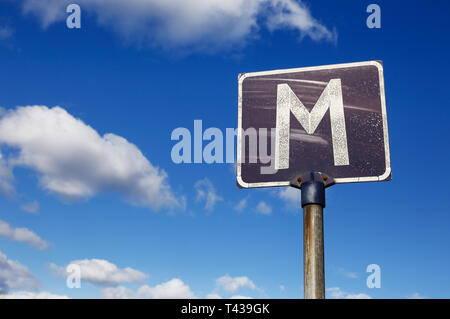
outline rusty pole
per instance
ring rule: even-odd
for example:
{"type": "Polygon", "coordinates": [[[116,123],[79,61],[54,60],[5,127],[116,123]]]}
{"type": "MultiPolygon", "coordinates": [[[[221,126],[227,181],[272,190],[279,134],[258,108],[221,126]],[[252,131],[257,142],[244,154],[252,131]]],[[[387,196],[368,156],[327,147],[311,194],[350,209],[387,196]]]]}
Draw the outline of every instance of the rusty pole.
{"type": "Polygon", "coordinates": [[[303,210],[303,229],[304,233],[303,240],[304,268],[304,299],[325,299],[324,251],[323,213],[325,205],[325,188],[331,186],[335,183],[334,178],[326,174],[319,172],[307,172],[290,181],[290,186],[301,189],[301,203],[303,210]]]}
{"type": "Polygon", "coordinates": [[[303,230],[304,234],[303,238],[304,258],[304,299],[325,299],[325,285],[324,262],[324,246],[323,223],[323,207],[318,204],[308,204],[303,207],[303,230]]]}

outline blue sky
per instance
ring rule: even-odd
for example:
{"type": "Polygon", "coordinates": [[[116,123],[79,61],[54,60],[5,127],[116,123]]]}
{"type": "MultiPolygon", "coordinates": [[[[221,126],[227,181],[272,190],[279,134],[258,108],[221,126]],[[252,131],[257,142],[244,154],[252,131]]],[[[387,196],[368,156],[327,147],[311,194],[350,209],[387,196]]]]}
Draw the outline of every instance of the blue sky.
{"type": "Polygon", "coordinates": [[[237,126],[237,74],[245,72],[383,59],[393,179],[389,182],[337,185],[327,190],[325,217],[325,248],[326,280],[329,296],[369,296],[373,298],[450,298],[449,207],[447,168],[450,153],[448,149],[449,43],[444,36],[449,30],[450,4],[444,3],[377,1],[381,9],[381,30],[366,27],[368,1],[233,1],[224,7],[217,1],[185,11],[178,0],[167,6],[156,0],[150,0],[139,10],[136,1],[109,7],[98,5],[99,1],[79,1],[82,12],[82,29],[67,29],[64,1],[25,1],[3,1],[0,5],[0,150],[2,157],[0,164],[0,267],[7,267],[11,277],[0,277],[0,287],[4,293],[33,295],[46,293],[77,298],[188,296],[247,296],[257,298],[303,298],[301,210],[298,203],[280,195],[281,189],[237,189],[232,164],[174,164],[171,159],[171,132],[179,126],[193,130],[194,120],[201,119],[204,127],[232,128],[237,126]],[[92,271],[80,289],[68,289],[60,270],[75,260],[92,271]],[[377,263],[381,268],[381,289],[366,287],[366,266],[377,263]],[[213,200],[211,208],[199,194],[201,190],[213,200]],[[117,278],[111,283],[101,279],[103,272],[117,278]],[[64,132],[71,129],[74,135],[66,138],[64,132]],[[24,234],[20,228],[26,228],[35,235],[24,234]],[[112,141],[103,135],[112,132],[112,141]],[[17,106],[40,106],[22,109],[17,106]],[[16,282],[23,276],[25,284],[16,282]]]}

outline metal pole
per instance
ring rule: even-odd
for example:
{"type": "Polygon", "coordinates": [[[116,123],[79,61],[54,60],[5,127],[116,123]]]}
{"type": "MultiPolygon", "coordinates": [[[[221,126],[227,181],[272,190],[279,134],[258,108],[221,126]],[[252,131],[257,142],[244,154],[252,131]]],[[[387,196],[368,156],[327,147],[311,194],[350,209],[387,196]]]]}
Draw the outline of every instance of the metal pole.
{"type": "Polygon", "coordinates": [[[291,181],[290,185],[301,189],[301,202],[303,210],[303,230],[304,234],[303,238],[304,268],[304,299],[325,299],[324,251],[323,214],[323,209],[325,206],[325,188],[334,184],[334,179],[328,175],[318,172],[310,172],[301,175],[297,178],[291,181]]]}
{"type": "Polygon", "coordinates": [[[325,286],[324,263],[324,246],[323,223],[323,207],[318,204],[311,204],[303,206],[303,228],[304,234],[303,238],[304,256],[304,299],[325,299],[325,286]]]}

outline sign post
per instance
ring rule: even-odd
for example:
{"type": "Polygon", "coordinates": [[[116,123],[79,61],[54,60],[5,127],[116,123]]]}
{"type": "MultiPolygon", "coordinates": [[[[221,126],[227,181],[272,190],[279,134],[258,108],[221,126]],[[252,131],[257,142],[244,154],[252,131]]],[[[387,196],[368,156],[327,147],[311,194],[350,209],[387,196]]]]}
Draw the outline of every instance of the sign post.
{"type": "Polygon", "coordinates": [[[325,284],[324,261],[324,245],[323,222],[323,207],[318,204],[308,204],[303,207],[303,228],[304,234],[303,238],[304,260],[304,299],[325,299],[325,284]]]}
{"type": "Polygon", "coordinates": [[[300,176],[291,182],[291,186],[297,188],[301,189],[301,203],[303,210],[303,244],[304,266],[303,270],[304,274],[304,299],[325,299],[325,293],[324,251],[323,214],[323,209],[325,206],[325,188],[334,184],[333,178],[325,174],[317,172],[313,172],[300,176]]]}
{"type": "Polygon", "coordinates": [[[391,171],[383,70],[381,61],[363,62],[239,74],[237,150],[237,186],[244,188],[291,186],[301,189],[301,204],[303,209],[304,293],[305,299],[320,299],[325,297],[323,210],[325,206],[325,188],[339,183],[383,181],[391,180],[391,171]]]}

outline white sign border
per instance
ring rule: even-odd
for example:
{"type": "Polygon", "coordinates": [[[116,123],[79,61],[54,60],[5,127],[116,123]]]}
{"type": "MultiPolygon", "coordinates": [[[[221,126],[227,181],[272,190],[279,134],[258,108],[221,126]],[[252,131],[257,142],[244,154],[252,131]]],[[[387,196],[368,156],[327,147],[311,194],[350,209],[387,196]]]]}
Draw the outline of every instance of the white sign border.
{"type": "Polygon", "coordinates": [[[363,62],[347,63],[310,67],[296,68],[248,73],[240,74],[238,80],[238,123],[237,146],[237,156],[236,177],[238,185],[243,188],[275,187],[280,186],[290,186],[290,181],[274,182],[270,182],[248,183],[243,181],[241,173],[242,155],[242,84],[245,79],[251,77],[269,75],[311,71],[322,70],[368,66],[372,65],[377,67],[379,72],[379,80],[382,115],[385,155],[386,170],[382,175],[378,176],[357,177],[335,178],[335,183],[369,182],[374,181],[384,181],[391,175],[391,170],[388,130],[385,94],[385,89],[383,71],[383,67],[381,63],[377,61],[367,61],[363,62]]]}

